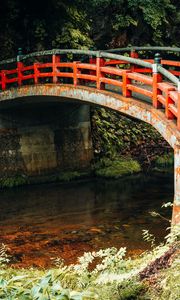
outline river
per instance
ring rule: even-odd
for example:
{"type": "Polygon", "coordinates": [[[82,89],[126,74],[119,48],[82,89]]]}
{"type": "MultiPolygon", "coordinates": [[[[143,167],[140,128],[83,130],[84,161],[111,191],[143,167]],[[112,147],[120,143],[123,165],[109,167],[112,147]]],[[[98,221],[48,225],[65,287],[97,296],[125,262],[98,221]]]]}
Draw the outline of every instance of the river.
{"type": "Polygon", "coordinates": [[[161,242],[167,233],[166,229],[169,225],[169,222],[159,217],[154,217],[148,212],[155,211],[162,214],[166,218],[171,219],[171,208],[161,208],[162,204],[173,200],[173,175],[161,174],[151,174],[128,177],[118,180],[108,180],[92,179],[61,184],[50,184],[34,185],[8,190],[1,191],[0,202],[0,243],[4,243],[8,247],[8,251],[11,255],[11,265],[18,267],[51,267],[54,258],[59,257],[63,258],[67,264],[76,262],[78,256],[82,255],[86,251],[93,251],[102,248],[113,247],[127,247],[127,255],[135,256],[151,246],[147,242],[143,241],[142,234],[142,229],[148,229],[155,235],[157,242],[161,242]]]}

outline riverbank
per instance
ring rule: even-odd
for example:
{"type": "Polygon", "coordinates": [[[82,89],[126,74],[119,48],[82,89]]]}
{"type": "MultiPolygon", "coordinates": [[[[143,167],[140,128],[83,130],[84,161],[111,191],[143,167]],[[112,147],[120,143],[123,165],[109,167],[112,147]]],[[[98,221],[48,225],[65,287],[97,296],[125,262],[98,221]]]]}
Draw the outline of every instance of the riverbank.
{"type": "Polygon", "coordinates": [[[80,180],[98,178],[113,179],[117,179],[123,177],[129,176],[140,173],[149,173],[153,172],[160,173],[168,173],[173,175],[174,169],[173,171],[174,163],[173,154],[169,153],[161,156],[156,156],[156,158],[151,164],[147,170],[145,169],[146,165],[141,164],[139,161],[129,156],[126,157],[122,156],[116,156],[110,158],[106,156],[96,159],[92,164],[90,169],[86,170],[71,170],[63,171],[59,173],[48,175],[29,177],[23,174],[16,175],[16,176],[0,178],[0,189],[9,188],[13,188],[26,185],[40,184],[57,182],[61,183],[80,180]]]}

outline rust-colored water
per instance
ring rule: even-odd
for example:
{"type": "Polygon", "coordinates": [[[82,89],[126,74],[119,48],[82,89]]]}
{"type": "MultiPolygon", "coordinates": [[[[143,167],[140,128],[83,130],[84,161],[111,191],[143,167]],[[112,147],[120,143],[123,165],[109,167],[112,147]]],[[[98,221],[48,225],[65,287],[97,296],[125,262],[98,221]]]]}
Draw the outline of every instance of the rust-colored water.
{"type": "Polygon", "coordinates": [[[5,190],[1,192],[0,201],[0,243],[7,244],[9,251],[13,256],[11,264],[17,267],[26,267],[30,266],[49,267],[52,263],[51,258],[60,257],[64,258],[67,263],[75,262],[78,257],[86,251],[91,251],[114,246],[116,247],[127,246],[128,254],[135,254],[140,253],[149,246],[142,238],[142,229],[148,229],[156,235],[158,241],[162,240],[166,233],[165,229],[169,224],[165,221],[158,218],[154,218],[148,213],[151,211],[163,212],[166,217],[170,218],[171,214],[170,209],[160,209],[162,203],[172,201],[173,197],[173,178],[169,175],[153,175],[149,176],[141,176],[113,181],[93,180],[77,182],[65,184],[52,184],[24,187],[12,190],[5,190]]]}

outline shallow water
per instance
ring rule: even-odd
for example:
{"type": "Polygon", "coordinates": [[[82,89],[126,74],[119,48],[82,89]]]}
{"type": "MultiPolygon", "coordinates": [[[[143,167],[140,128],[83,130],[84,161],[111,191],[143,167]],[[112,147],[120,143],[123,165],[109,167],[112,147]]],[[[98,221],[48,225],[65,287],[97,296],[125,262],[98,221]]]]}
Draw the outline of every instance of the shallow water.
{"type": "Polygon", "coordinates": [[[156,236],[157,242],[162,241],[167,232],[168,222],[160,218],[155,218],[150,215],[149,211],[155,211],[162,214],[167,218],[171,218],[171,208],[161,209],[162,203],[168,202],[173,200],[173,175],[159,174],[161,175],[150,174],[152,175],[139,175],[135,177],[126,178],[119,180],[95,180],[95,179],[64,184],[51,184],[35,185],[1,192],[0,201],[0,243],[6,244],[9,249],[9,253],[13,255],[12,261],[12,265],[22,267],[32,266],[49,267],[52,263],[52,258],[59,257],[64,258],[67,263],[75,262],[77,258],[85,251],[91,251],[114,246],[119,247],[126,246],[128,255],[132,255],[140,253],[145,249],[149,249],[149,244],[142,239],[142,229],[148,229],[156,236]]]}

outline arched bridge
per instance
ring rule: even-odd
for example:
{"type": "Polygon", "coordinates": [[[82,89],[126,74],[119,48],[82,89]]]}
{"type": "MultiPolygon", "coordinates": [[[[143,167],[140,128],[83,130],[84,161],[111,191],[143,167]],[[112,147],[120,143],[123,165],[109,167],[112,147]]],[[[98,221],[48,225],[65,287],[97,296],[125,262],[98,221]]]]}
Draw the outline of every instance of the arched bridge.
{"type": "Polygon", "coordinates": [[[65,101],[72,98],[85,103],[107,107],[133,117],[144,121],[152,125],[164,137],[174,150],[175,165],[174,170],[174,194],[173,223],[180,224],[180,82],[178,78],[180,75],[180,63],[174,55],[172,59],[161,59],[160,54],[156,54],[154,58],[150,57],[147,58],[146,53],[167,51],[173,55],[180,52],[180,48],[160,47],[135,47],[106,51],[66,50],[56,49],[24,55],[20,53],[16,58],[5,60],[0,62],[0,103],[7,101],[12,101],[18,98],[24,100],[29,96],[58,96],[61,101],[65,101]]]}

